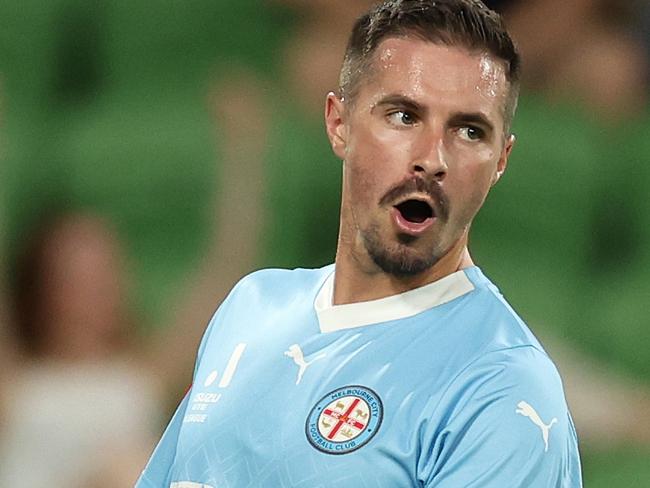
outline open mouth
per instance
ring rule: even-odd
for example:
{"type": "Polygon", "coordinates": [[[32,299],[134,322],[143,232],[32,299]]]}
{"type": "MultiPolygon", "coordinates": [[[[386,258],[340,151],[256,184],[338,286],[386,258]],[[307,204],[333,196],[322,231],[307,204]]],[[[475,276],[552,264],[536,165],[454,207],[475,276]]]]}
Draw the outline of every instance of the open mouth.
{"type": "Polygon", "coordinates": [[[406,221],[413,223],[420,224],[433,217],[434,213],[430,205],[424,201],[412,199],[409,199],[395,206],[395,207],[406,221]]]}

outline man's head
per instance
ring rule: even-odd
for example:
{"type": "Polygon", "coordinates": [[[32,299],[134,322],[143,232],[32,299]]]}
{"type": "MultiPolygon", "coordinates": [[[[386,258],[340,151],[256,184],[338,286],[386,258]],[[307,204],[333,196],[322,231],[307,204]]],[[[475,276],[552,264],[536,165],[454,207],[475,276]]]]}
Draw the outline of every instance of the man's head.
{"type": "Polygon", "coordinates": [[[470,224],[483,203],[488,192],[504,171],[514,140],[508,128],[516,97],[519,61],[513,46],[496,16],[476,0],[391,0],[379,6],[359,20],[353,32],[342,73],[341,95],[329,94],[326,111],[326,123],[333,150],[344,162],[341,227],[337,260],[349,258],[371,272],[376,268],[395,276],[419,276],[447,256],[457,255],[465,248],[470,224]]]}
{"type": "Polygon", "coordinates": [[[520,68],[520,57],[499,15],[486,7],[480,0],[386,0],[358,19],[353,28],[347,47],[339,81],[339,96],[350,104],[353,104],[359,89],[359,85],[371,76],[377,48],[383,40],[393,37],[416,38],[441,45],[462,47],[471,52],[488,53],[495,59],[503,62],[506,69],[506,77],[509,83],[509,94],[504,107],[505,121],[508,131],[515,112],[519,90],[520,68]]]}

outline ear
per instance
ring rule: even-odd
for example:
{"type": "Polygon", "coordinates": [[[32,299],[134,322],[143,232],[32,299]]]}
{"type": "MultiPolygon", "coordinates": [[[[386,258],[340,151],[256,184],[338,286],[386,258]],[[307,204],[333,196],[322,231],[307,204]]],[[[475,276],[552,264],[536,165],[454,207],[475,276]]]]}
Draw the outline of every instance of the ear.
{"type": "Polygon", "coordinates": [[[325,110],[325,120],[327,132],[333,151],[340,159],[344,160],[346,155],[347,139],[345,111],[344,101],[340,99],[331,91],[327,96],[325,110]]]}
{"type": "Polygon", "coordinates": [[[505,171],[507,167],[508,159],[516,142],[516,138],[514,134],[510,134],[507,138],[500,156],[497,166],[496,170],[493,176],[491,185],[495,185],[501,177],[505,171]]]}

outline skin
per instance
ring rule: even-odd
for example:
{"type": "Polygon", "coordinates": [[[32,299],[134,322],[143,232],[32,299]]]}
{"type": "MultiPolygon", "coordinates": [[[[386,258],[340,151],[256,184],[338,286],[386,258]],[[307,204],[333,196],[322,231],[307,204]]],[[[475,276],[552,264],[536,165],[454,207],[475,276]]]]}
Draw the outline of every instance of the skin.
{"type": "Polygon", "coordinates": [[[116,339],[122,335],[125,313],[123,306],[124,302],[121,258],[118,245],[109,227],[101,220],[91,216],[76,215],[68,217],[52,233],[46,246],[44,268],[42,273],[43,289],[39,312],[43,330],[45,349],[44,354],[57,360],[70,361],[108,357],[115,351],[116,339]]]}
{"type": "Polygon", "coordinates": [[[390,38],[382,41],[376,50],[370,73],[366,74],[354,101],[341,100],[331,92],[327,97],[325,115],[327,130],[333,150],[344,162],[341,219],[335,271],[334,305],[382,298],[425,285],[473,264],[467,248],[468,234],[471,223],[491,188],[504,173],[515,138],[505,131],[504,110],[509,88],[503,63],[484,53],[471,52],[461,47],[450,47],[410,38],[390,38]],[[401,226],[394,206],[407,199],[417,199],[429,203],[436,213],[430,223],[413,232],[401,226]],[[378,253],[388,260],[417,268],[415,273],[388,272],[376,263],[378,253]]]}

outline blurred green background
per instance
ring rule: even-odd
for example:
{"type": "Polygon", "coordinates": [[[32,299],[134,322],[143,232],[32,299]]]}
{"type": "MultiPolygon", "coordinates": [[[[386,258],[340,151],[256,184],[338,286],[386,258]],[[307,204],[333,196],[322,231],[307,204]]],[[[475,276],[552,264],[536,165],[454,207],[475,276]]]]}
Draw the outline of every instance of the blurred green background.
{"type": "MultiPolygon", "coordinates": [[[[340,163],[331,154],[320,121],[294,101],[283,81],[281,51],[300,19],[295,11],[266,2],[225,0],[152,1],[4,0],[0,3],[0,64],[3,243],[7,270],[25,234],[48,212],[81,208],[94,209],[113,220],[126,249],[133,280],[131,299],[144,328],[156,323],[207,246],[213,201],[220,188],[221,141],[211,113],[211,87],[230,76],[233,66],[243,66],[273,87],[264,92],[272,109],[266,180],[270,189],[265,201],[272,215],[258,253],[258,266],[316,267],[333,261],[338,218],[340,163]]],[[[588,108],[568,103],[550,103],[533,89],[524,92],[514,127],[519,140],[505,176],[493,192],[475,224],[471,247],[477,262],[498,285],[512,304],[541,334],[557,337],[570,348],[589,354],[606,367],[648,385],[650,376],[650,163],[650,113],[645,108],[612,124],[588,108]]],[[[650,486],[650,449],[582,445],[586,487],[650,486]]]]}

